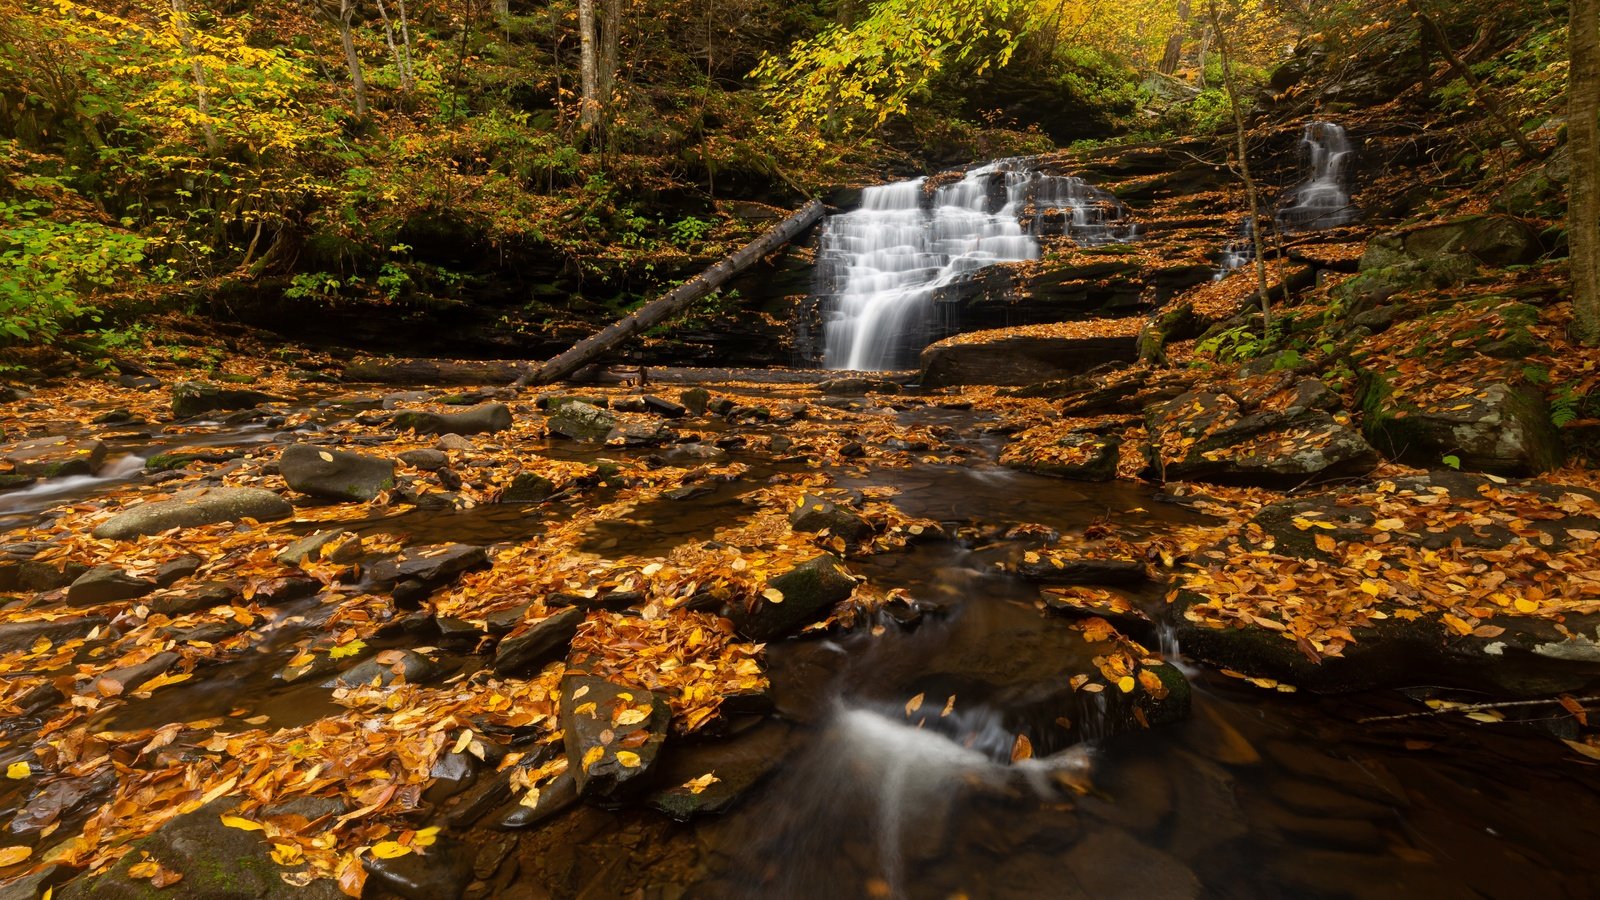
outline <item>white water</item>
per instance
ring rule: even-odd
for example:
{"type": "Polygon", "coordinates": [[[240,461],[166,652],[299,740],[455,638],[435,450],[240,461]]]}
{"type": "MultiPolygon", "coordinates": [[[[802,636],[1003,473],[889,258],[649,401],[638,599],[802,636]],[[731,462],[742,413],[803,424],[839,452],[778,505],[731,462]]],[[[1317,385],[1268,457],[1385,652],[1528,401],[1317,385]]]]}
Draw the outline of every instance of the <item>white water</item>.
{"type": "Polygon", "coordinates": [[[1238,227],[1235,239],[1225,245],[1214,280],[1221,280],[1229,274],[1254,262],[1255,258],[1254,233],[1253,220],[1248,218],[1238,227]]]}
{"type": "Polygon", "coordinates": [[[961,181],[936,188],[925,203],[925,178],[865,189],[860,209],[830,218],[823,231],[818,259],[818,294],[827,298],[823,364],[831,369],[880,370],[911,367],[921,349],[936,336],[929,333],[933,303],[939,291],[995,263],[1038,259],[1040,231],[1065,234],[1084,244],[1101,244],[1131,236],[1131,229],[1119,226],[1127,212],[1111,195],[1076,178],[1044,175],[1015,160],[1002,160],[967,172],[961,181]]]}
{"type": "Polygon", "coordinates": [[[104,464],[96,475],[72,476],[44,480],[26,488],[8,492],[0,496],[0,515],[42,508],[61,496],[87,492],[98,487],[127,481],[142,470],[145,461],[143,457],[133,454],[127,454],[115,458],[104,464]]]}
{"type": "Polygon", "coordinates": [[[1310,164],[1310,179],[1285,194],[1276,217],[1280,228],[1286,231],[1299,231],[1331,228],[1350,223],[1359,217],[1359,210],[1351,204],[1347,178],[1347,165],[1353,153],[1344,128],[1334,123],[1314,121],[1305,126],[1301,142],[1310,164]]]}

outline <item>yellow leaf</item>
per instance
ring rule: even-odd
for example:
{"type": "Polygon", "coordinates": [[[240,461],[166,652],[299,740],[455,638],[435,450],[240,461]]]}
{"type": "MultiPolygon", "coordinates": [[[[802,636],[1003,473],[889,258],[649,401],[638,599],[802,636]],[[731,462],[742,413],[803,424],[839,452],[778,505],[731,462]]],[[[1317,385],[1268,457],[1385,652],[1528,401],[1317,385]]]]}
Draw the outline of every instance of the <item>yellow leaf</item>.
{"type": "Polygon", "coordinates": [[[354,656],[360,653],[366,646],[364,641],[358,639],[335,647],[329,651],[330,658],[337,659],[354,656]]]}
{"type": "Polygon", "coordinates": [[[440,826],[432,826],[418,830],[415,834],[411,845],[417,847],[425,847],[433,845],[437,840],[437,836],[440,830],[440,826]]]}
{"type": "Polygon", "coordinates": [[[769,587],[762,591],[761,596],[770,602],[776,604],[781,604],[784,600],[784,596],[782,592],[775,588],[769,587]]]}
{"type": "Polygon", "coordinates": [[[1531,600],[1524,597],[1519,597],[1514,600],[1514,606],[1517,611],[1527,614],[1531,614],[1537,612],[1539,608],[1539,604],[1531,600]]]}
{"type": "Polygon", "coordinates": [[[30,777],[31,773],[31,767],[26,761],[18,761],[9,765],[6,770],[6,777],[13,780],[21,780],[30,777]]]}
{"type": "Polygon", "coordinates": [[[1473,626],[1462,619],[1452,614],[1445,614],[1442,618],[1444,623],[1453,631],[1457,634],[1464,636],[1470,634],[1473,630],[1473,626]]]}
{"type": "Polygon", "coordinates": [[[578,705],[574,710],[574,715],[583,715],[594,716],[597,711],[597,705],[595,701],[591,701],[578,705]]]}
{"type": "Polygon", "coordinates": [[[625,768],[635,768],[641,766],[641,759],[638,754],[630,751],[623,750],[616,753],[617,762],[625,768]]]}
{"type": "Polygon", "coordinates": [[[1595,746],[1571,740],[1563,739],[1563,743],[1576,752],[1590,759],[1600,761],[1600,747],[1595,746]]]}
{"type": "Polygon", "coordinates": [[[30,856],[32,852],[31,848],[23,846],[0,847],[0,867],[6,867],[18,864],[30,856]]]}
{"type": "Polygon", "coordinates": [[[644,722],[648,717],[648,711],[637,708],[627,708],[619,712],[614,720],[615,725],[626,726],[638,724],[644,722]]]}
{"type": "Polygon", "coordinates": [[[909,716],[919,710],[923,703],[925,697],[924,693],[919,693],[909,700],[905,705],[905,714],[909,716]]]}
{"type": "Polygon", "coordinates": [[[411,853],[413,849],[394,841],[383,841],[371,847],[371,855],[380,859],[394,859],[411,853]]]}
{"type": "Polygon", "coordinates": [[[604,755],[604,749],[599,746],[592,746],[585,754],[582,763],[582,767],[585,771],[589,771],[595,763],[599,762],[604,755]]]}
{"type": "Polygon", "coordinates": [[[1382,585],[1374,581],[1366,580],[1359,586],[1362,591],[1372,596],[1378,596],[1382,591],[1382,585]]]}
{"type": "Polygon", "coordinates": [[[1314,540],[1316,546],[1321,552],[1331,553],[1335,551],[1337,544],[1333,537],[1325,533],[1315,535],[1314,540]]]}
{"type": "Polygon", "coordinates": [[[712,784],[722,780],[710,772],[686,782],[681,786],[687,788],[692,794],[697,795],[701,793],[705,790],[712,784]]]}
{"type": "Polygon", "coordinates": [[[127,872],[128,877],[135,879],[150,879],[160,872],[161,867],[158,861],[152,858],[147,858],[130,866],[127,872]]]}
{"type": "Polygon", "coordinates": [[[1131,676],[1124,675],[1118,681],[1118,688],[1124,693],[1131,693],[1134,689],[1136,685],[1135,679],[1131,676]]]}
{"type": "Polygon", "coordinates": [[[295,844],[274,843],[270,855],[274,862],[283,866],[296,866],[304,860],[303,850],[299,845],[295,844]]]}
{"type": "Polygon", "coordinates": [[[263,824],[241,817],[224,815],[220,817],[222,824],[228,827],[246,831],[260,831],[264,829],[263,824]]]}

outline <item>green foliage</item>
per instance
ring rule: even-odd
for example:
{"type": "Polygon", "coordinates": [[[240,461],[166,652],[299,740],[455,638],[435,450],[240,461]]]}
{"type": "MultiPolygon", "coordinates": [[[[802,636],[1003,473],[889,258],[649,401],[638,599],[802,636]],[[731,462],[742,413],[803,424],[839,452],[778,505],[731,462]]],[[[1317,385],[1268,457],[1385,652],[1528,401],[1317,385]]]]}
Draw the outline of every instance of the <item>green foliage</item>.
{"type": "Polygon", "coordinates": [[[0,343],[28,341],[51,342],[67,326],[81,317],[99,321],[88,295],[97,289],[111,287],[143,260],[146,241],[137,235],[92,222],[80,221],[61,222],[44,216],[51,210],[42,200],[0,201],[0,343]]]}
{"type": "Polygon", "coordinates": [[[1224,331],[1200,341],[1196,347],[1196,354],[1210,357],[1221,363],[1235,363],[1260,357],[1274,346],[1271,339],[1262,337],[1245,326],[1238,326],[1224,331]]]}
{"type": "Polygon", "coordinates": [[[1442,458],[1441,462],[1446,466],[1455,470],[1459,470],[1461,466],[1461,459],[1455,455],[1447,455],[1442,458]]]}
{"type": "Polygon", "coordinates": [[[912,102],[925,95],[938,76],[976,76],[1008,62],[1025,32],[1019,16],[1026,5],[1020,0],[880,0],[866,17],[849,26],[834,25],[813,38],[796,42],[785,55],[770,55],[751,73],[762,82],[785,130],[803,134],[815,130],[827,135],[849,135],[907,113],[912,102]]]}

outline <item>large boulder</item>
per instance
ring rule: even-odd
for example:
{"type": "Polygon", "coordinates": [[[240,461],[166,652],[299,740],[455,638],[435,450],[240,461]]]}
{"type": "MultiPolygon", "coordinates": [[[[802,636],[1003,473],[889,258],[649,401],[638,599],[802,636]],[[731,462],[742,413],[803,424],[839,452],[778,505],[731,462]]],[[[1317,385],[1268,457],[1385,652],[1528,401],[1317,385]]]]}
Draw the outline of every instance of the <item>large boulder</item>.
{"type": "Polygon", "coordinates": [[[1141,322],[1129,319],[1126,335],[1081,337],[1036,335],[1024,331],[1003,329],[991,332],[976,332],[941,341],[924,350],[921,357],[922,383],[926,388],[970,384],[1025,385],[1078,375],[1110,362],[1133,362],[1137,357],[1136,336],[1141,322]]]}
{"type": "Polygon", "coordinates": [[[548,430],[553,434],[577,441],[596,442],[605,440],[616,426],[617,420],[610,412],[585,402],[572,400],[561,404],[546,422],[548,430]]]}
{"type": "Polygon", "coordinates": [[[221,386],[207,382],[185,381],[175,385],[172,390],[172,415],[178,419],[192,418],[211,412],[249,409],[281,399],[258,391],[221,386]]]}
{"type": "Polygon", "coordinates": [[[1543,252],[1537,232],[1523,220],[1501,215],[1472,215],[1447,221],[1409,227],[1372,238],[1361,259],[1359,275],[1336,288],[1336,293],[1356,307],[1378,303],[1399,292],[1420,287],[1445,287],[1467,278],[1481,266],[1502,267],[1532,262],[1543,252]]]}
{"type": "Polygon", "coordinates": [[[496,433],[510,429],[514,422],[510,409],[504,403],[485,403],[460,412],[448,413],[438,413],[426,411],[407,411],[395,415],[391,422],[397,429],[414,431],[420,434],[446,434],[467,435],[485,433],[496,433]]]}
{"type": "Polygon", "coordinates": [[[158,589],[157,582],[129,575],[115,565],[104,565],[93,568],[74,581],[68,588],[67,599],[68,603],[75,606],[90,606],[142,597],[158,589]]]}
{"type": "Polygon", "coordinates": [[[802,497],[798,503],[790,512],[789,521],[795,530],[816,533],[825,531],[852,543],[863,540],[872,534],[872,527],[868,522],[855,513],[823,498],[808,494],[802,497]]]}
{"type": "Polygon", "coordinates": [[[281,876],[295,870],[278,865],[271,857],[272,844],[258,832],[226,826],[221,819],[239,803],[238,797],[220,799],[173,819],[152,834],[134,843],[127,854],[105,874],[94,878],[81,878],[56,891],[55,896],[64,900],[163,900],[181,896],[219,900],[339,900],[344,896],[332,879],[313,879],[304,887],[293,886],[281,876]],[[153,860],[163,869],[182,876],[172,888],[155,888],[149,876],[138,878],[129,871],[147,860],[153,860]]]}
{"type": "Polygon", "coordinates": [[[1348,417],[1337,410],[1338,398],[1318,381],[1308,378],[1248,409],[1230,395],[1194,391],[1149,408],[1146,419],[1150,442],[1145,452],[1153,475],[1164,480],[1189,480],[1270,486],[1299,484],[1367,474],[1379,463],[1378,454],[1360,433],[1348,426],[1348,417]]]}
{"type": "Polygon", "coordinates": [[[739,632],[753,641],[769,641],[783,637],[819,619],[834,605],[850,597],[855,587],[855,580],[832,555],[823,555],[768,580],[766,587],[752,604],[738,604],[728,612],[739,632]]]}
{"type": "Polygon", "coordinates": [[[169,500],[142,503],[127,509],[98,526],[93,533],[96,538],[122,540],[160,533],[175,527],[196,527],[211,524],[249,519],[270,521],[288,518],[293,515],[293,507],[276,493],[256,488],[213,487],[183,491],[169,500]]]}
{"type": "Polygon", "coordinates": [[[560,718],[569,768],[576,780],[579,793],[586,796],[616,797],[651,769],[666,738],[672,714],[667,696],[586,675],[573,675],[563,679],[560,718]]]}
{"type": "Polygon", "coordinates": [[[1530,475],[1552,470],[1564,464],[1566,454],[1560,433],[1552,423],[1546,401],[1529,386],[1500,381],[1465,386],[1466,391],[1453,384],[1426,385],[1421,389],[1395,393],[1385,378],[1371,375],[1364,388],[1365,432],[1372,444],[1392,460],[1428,467],[1448,462],[1463,469],[1510,475],[1530,475]]]}
{"type": "Polygon", "coordinates": [[[290,487],[299,492],[326,499],[346,501],[367,502],[395,486],[393,461],[340,450],[318,447],[307,444],[294,444],[284,450],[279,459],[279,470],[290,487]]]}
{"type": "Polygon", "coordinates": [[[586,616],[586,611],[579,607],[568,607],[535,622],[525,623],[500,641],[493,662],[494,671],[503,675],[517,675],[534,671],[545,663],[564,657],[571,641],[586,616]]]}
{"type": "Polygon", "coordinates": [[[52,477],[98,474],[107,452],[105,445],[98,440],[63,437],[43,437],[15,443],[0,449],[0,460],[9,465],[9,474],[15,476],[52,477]]]}

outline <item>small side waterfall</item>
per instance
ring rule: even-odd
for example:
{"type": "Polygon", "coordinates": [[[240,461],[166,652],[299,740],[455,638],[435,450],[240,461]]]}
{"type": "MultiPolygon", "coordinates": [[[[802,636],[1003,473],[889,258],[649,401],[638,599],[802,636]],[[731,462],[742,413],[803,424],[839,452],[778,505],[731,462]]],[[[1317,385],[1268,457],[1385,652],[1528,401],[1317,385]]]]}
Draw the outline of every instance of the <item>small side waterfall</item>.
{"type": "Polygon", "coordinates": [[[1310,180],[1285,193],[1276,216],[1278,226],[1285,231],[1306,231],[1337,227],[1358,220],[1361,211],[1351,203],[1348,187],[1346,165],[1353,152],[1344,128],[1331,122],[1313,121],[1305,126],[1301,142],[1310,164],[1310,180]]]}
{"type": "Polygon", "coordinates": [[[1256,257],[1254,240],[1255,236],[1254,219],[1247,217],[1237,228],[1235,238],[1225,245],[1214,280],[1221,280],[1234,271],[1252,264],[1256,257]]]}
{"type": "Polygon", "coordinates": [[[1131,237],[1125,209],[1113,196],[1074,177],[1044,175],[1018,160],[1002,160],[968,171],[960,181],[938,187],[926,198],[925,178],[865,189],[860,209],[830,218],[823,231],[818,258],[818,289],[824,307],[824,366],[834,369],[879,370],[913,367],[919,350],[938,336],[931,333],[932,302],[938,291],[990,265],[1038,258],[1040,234],[1067,235],[1082,244],[1102,244],[1131,237]]]}

